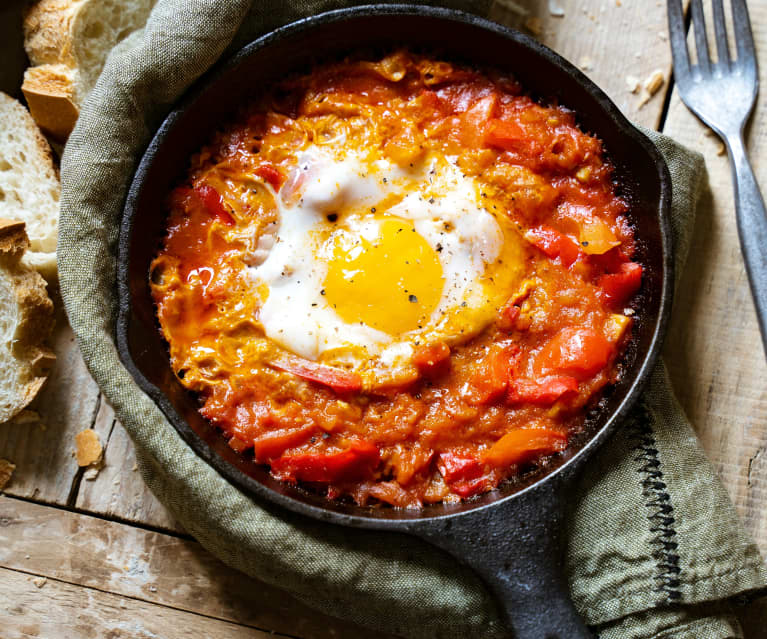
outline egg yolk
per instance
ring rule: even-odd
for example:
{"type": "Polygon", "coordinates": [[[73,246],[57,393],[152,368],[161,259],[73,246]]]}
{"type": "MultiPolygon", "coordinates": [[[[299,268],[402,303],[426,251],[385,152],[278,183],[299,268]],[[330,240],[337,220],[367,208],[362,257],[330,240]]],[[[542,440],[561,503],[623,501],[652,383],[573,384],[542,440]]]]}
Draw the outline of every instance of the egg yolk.
{"type": "Polygon", "coordinates": [[[426,324],[441,298],[444,285],[444,278],[438,254],[416,230],[412,223],[398,218],[390,217],[381,220],[377,237],[369,239],[343,229],[333,236],[333,250],[324,284],[326,298],[331,307],[346,322],[361,323],[391,335],[397,335],[421,328],[426,324]]]}

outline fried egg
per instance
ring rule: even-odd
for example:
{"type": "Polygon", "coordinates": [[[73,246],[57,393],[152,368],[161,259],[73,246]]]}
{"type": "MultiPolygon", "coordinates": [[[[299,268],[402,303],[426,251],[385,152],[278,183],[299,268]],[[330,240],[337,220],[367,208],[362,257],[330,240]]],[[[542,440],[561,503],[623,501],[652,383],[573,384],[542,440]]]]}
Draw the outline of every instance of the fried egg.
{"type": "Polygon", "coordinates": [[[337,157],[312,144],[300,153],[293,173],[275,200],[280,220],[259,238],[257,253],[248,270],[261,301],[258,319],[266,336],[284,349],[306,359],[356,370],[371,387],[411,370],[415,346],[441,341],[451,345],[467,341],[490,324],[521,276],[524,264],[523,241],[507,217],[485,197],[475,180],[463,174],[451,158],[433,157],[406,169],[384,159],[375,159],[353,150],[337,157]]]}

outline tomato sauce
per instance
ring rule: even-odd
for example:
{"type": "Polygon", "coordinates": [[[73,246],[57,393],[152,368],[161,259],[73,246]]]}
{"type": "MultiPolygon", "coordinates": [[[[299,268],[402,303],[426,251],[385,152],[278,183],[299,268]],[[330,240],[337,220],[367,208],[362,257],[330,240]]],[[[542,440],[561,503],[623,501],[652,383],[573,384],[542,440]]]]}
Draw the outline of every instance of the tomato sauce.
{"type": "Polygon", "coordinates": [[[182,384],[199,397],[201,414],[222,430],[234,450],[249,451],[279,479],[363,504],[385,503],[404,508],[461,500],[495,488],[503,480],[549,463],[583,427],[586,413],[618,377],[618,366],[631,334],[632,298],[642,285],[642,266],[632,259],[636,248],[626,202],[616,194],[613,170],[598,139],[580,130],[572,111],[534,101],[512,77],[400,51],[377,61],[354,59],[319,67],[307,75],[286,79],[249,106],[192,159],[188,177],[169,195],[167,236],[149,272],[153,297],[174,370],[182,384]],[[413,375],[384,388],[369,388],[355,371],[304,359],[282,349],[265,337],[247,268],[261,235],[279,220],[273,194],[290,187],[298,150],[309,141],[335,140],[342,136],[345,144],[380,149],[382,155],[398,165],[411,166],[430,152],[454,157],[464,173],[478,182],[495,211],[512,221],[526,245],[524,279],[510,291],[484,330],[464,343],[422,343],[415,346],[413,375]]]}

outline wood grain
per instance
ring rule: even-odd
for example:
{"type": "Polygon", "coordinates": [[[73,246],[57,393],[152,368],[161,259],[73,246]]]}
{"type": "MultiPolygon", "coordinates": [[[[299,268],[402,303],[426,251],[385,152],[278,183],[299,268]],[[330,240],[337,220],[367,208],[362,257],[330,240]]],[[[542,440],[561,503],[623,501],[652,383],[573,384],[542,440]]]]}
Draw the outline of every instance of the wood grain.
{"type": "MultiPolygon", "coordinates": [[[[728,159],[718,138],[692,115],[674,91],[664,132],[705,155],[712,192],[706,194],[695,224],[689,261],[677,294],[670,333],[666,343],[665,355],[676,392],[747,528],[757,541],[764,555],[767,551],[767,452],[767,365],[761,343],[737,235],[732,184],[728,159]]],[[[749,153],[762,189],[767,188],[767,130],[755,124],[748,135],[749,153]]],[[[756,42],[767,43],[767,4],[750,3],[749,8],[756,42]]],[[[767,117],[767,97],[763,88],[754,116],[754,123],[763,123],[767,117]]],[[[767,87],[767,64],[761,64],[760,80],[767,87]]]]}
{"type": "MultiPolygon", "coordinates": [[[[145,530],[132,526],[24,501],[0,496],[0,567],[42,576],[82,588],[90,588],[129,598],[132,619],[141,619],[143,603],[176,609],[248,626],[272,630],[309,639],[353,639],[363,634],[371,639],[382,639],[386,636],[328,617],[305,606],[283,591],[262,583],[224,565],[192,540],[145,530]]],[[[36,593],[39,601],[51,597],[47,587],[36,593]]],[[[32,606],[35,591],[31,591],[25,600],[32,606]]],[[[215,636],[240,636],[236,634],[220,634],[215,636]]]]}
{"type": "Polygon", "coordinates": [[[564,15],[558,18],[549,12],[549,2],[541,0],[496,0],[490,11],[491,18],[509,26],[526,30],[576,65],[599,86],[604,90],[629,119],[651,128],[657,128],[660,121],[665,90],[661,90],[644,106],[640,107],[641,94],[632,94],[626,81],[627,76],[634,76],[643,82],[655,69],[660,69],[668,81],[671,67],[671,57],[668,43],[665,2],[645,1],[641,2],[608,0],[585,2],[581,0],[557,0],[556,4],[563,9],[564,15]],[[529,25],[535,26],[535,20],[540,20],[540,34],[530,30],[529,25]],[[513,6],[520,6],[528,15],[521,15],[513,6]]]}
{"type": "Polygon", "coordinates": [[[253,639],[284,636],[251,628],[122,597],[94,589],[80,587],[49,579],[39,588],[34,582],[37,577],[0,568],[0,624],[3,639],[41,638],[92,639],[208,639],[225,636],[229,639],[253,639]]]}
{"type": "Polygon", "coordinates": [[[183,532],[183,528],[147,488],[138,471],[134,447],[126,431],[116,419],[112,407],[102,398],[93,428],[98,434],[104,447],[104,466],[93,480],[85,479],[80,482],[75,504],[80,509],[101,514],[113,518],[147,525],[176,532],[183,532]]]}
{"type": "Polygon", "coordinates": [[[66,504],[79,469],[72,455],[75,434],[92,425],[98,402],[99,389],[88,372],[76,343],[73,333],[67,322],[60,297],[54,293],[53,298],[57,313],[56,326],[52,340],[57,359],[50,378],[29,408],[39,413],[41,420],[28,423],[17,423],[13,421],[0,425],[0,457],[16,463],[16,470],[6,493],[62,505],[66,504]]]}

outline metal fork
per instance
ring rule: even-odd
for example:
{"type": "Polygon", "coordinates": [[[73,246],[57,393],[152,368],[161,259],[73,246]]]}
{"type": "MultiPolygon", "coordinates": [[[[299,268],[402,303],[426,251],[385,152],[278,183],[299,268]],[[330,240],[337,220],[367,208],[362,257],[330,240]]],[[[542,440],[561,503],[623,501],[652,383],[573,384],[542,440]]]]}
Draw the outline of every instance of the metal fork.
{"type": "Polygon", "coordinates": [[[742,251],[754,301],[764,349],[767,354],[767,218],[764,201],[746,153],[743,135],[744,127],[752,112],[758,91],[758,73],[754,42],[745,0],[731,0],[732,16],[737,54],[736,60],[730,55],[722,0],[713,0],[714,33],[718,60],[712,63],[707,39],[702,0],[691,0],[691,16],[698,62],[691,65],[687,47],[682,0],[668,0],[668,18],[675,79],[682,99],[689,109],[723,138],[728,150],[735,188],[737,223],[742,251]]]}

